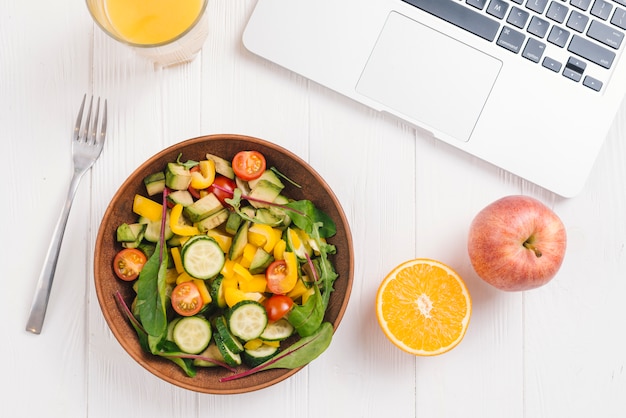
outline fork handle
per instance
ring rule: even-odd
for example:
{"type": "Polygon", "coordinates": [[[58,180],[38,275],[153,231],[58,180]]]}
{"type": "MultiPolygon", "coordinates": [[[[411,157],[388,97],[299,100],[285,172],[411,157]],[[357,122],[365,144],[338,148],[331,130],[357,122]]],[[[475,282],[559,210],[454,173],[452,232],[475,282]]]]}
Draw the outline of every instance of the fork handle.
{"type": "Polygon", "coordinates": [[[67,197],[59,218],[55,227],[51,241],[45,258],[43,267],[39,277],[33,300],[31,306],[28,321],[25,330],[35,334],[40,334],[42,329],[56,268],[60,250],[73,199],[81,179],[85,171],[77,171],[75,170],[71,180],[67,197]]]}

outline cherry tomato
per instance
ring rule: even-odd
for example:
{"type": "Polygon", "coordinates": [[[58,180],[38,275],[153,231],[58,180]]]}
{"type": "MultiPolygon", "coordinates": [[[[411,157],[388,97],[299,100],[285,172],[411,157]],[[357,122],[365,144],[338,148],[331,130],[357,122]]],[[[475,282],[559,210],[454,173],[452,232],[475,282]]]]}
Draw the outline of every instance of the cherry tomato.
{"type": "Polygon", "coordinates": [[[254,180],[262,175],[266,168],[266,161],[263,155],[257,151],[240,151],[234,156],[232,163],[232,167],[237,177],[245,181],[254,180]]]}
{"type": "Polygon", "coordinates": [[[224,176],[220,175],[216,175],[215,179],[213,183],[208,190],[213,193],[224,206],[229,207],[231,206],[225,202],[225,199],[231,199],[233,196],[233,192],[237,186],[234,181],[224,176]]]}
{"type": "Polygon", "coordinates": [[[297,271],[290,271],[289,264],[286,260],[276,260],[270,264],[266,270],[267,287],[271,293],[278,294],[285,294],[292,290],[297,280],[297,271]]]}
{"type": "Polygon", "coordinates": [[[147,260],[147,259],[144,253],[137,249],[125,248],[116,254],[113,263],[114,271],[118,278],[125,281],[132,281],[136,279],[141,271],[147,260]]]}
{"type": "Polygon", "coordinates": [[[269,321],[276,321],[280,319],[286,315],[291,309],[293,305],[293,300],[289,297],[285,295],[273,295],[265,301],[265,306],[269,321]]]}
{"type": "Polygon", "coordinates": [[[173,290],[171,296],[171,301],[173,309],[181,316],[192,316],[198,313],[203,308],[203,300],[199,289],[192,281],[179,283],[173,290]]]}

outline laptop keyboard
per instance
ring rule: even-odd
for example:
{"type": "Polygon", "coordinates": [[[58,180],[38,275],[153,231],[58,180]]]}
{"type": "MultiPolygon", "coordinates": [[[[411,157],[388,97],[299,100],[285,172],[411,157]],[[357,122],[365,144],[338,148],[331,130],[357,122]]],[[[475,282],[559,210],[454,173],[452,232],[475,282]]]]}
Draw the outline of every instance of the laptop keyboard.
{"type": "Polygon", "coordinates": [[[623,48],[626,29],[626,0],[401,0],[480,37],[540,65],[546,69],[562,75],[595,91],[600,91],[609,76],[609,71],[623,48]],[[592,63],[596,66],[590,72],[588,63],[592,63]]]}

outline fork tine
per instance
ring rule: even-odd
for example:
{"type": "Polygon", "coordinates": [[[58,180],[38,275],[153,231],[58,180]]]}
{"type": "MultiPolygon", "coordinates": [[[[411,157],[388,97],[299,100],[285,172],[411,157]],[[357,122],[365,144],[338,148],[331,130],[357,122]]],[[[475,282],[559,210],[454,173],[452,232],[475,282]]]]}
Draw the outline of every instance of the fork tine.
{"type": "Polygon", "coordinates": [[[102,122],[101,131],[100,135],[102,139],[102,141],[104,141],[106,132],[107,122],[107,100],[105,99],[104,103],[103,118],[102,122]]]}
{"type": "Polygon", "coordinates": [[[87,119],[84,126],[84,134],[78,139],[81,141],[87,143],[89,139],[89,132],[91,121],[93,102],[93,96],[91,96],[91,97],[87,114],[87,119]]]}
{"type": "Polygon", "coordinates": [[[73,138],[75,141],[78,140],[80,133],[82,119],[83,115],[84,107],[86,100],[86,94],[84,94],[75,125],[73,138]]]}
{"type": "Polygon", "coordinates": [[[97,131],[99,118],[100,106],[100,97],[99,99],[98,97],[96,106],[94,123],[91,126],[88,133],[88,137],[86,139],[87,143],[92,144],[97,144],[98,140],[97,135],[97,131]]]}

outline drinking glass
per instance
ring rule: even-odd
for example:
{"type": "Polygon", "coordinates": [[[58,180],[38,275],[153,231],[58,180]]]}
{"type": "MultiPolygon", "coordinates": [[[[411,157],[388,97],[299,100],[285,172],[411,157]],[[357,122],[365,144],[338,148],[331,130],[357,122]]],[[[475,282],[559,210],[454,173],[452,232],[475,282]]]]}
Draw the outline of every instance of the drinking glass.
{"type": "Polygon", "coordinates": [[[207,0],[86,0],[87,6],[95,22],[106,34],[118,41],[131,47],[139,54],[164,67],[187,62],[193,60],[202,47],[208,35],[208,18],[206,14],[207,0]]]}

